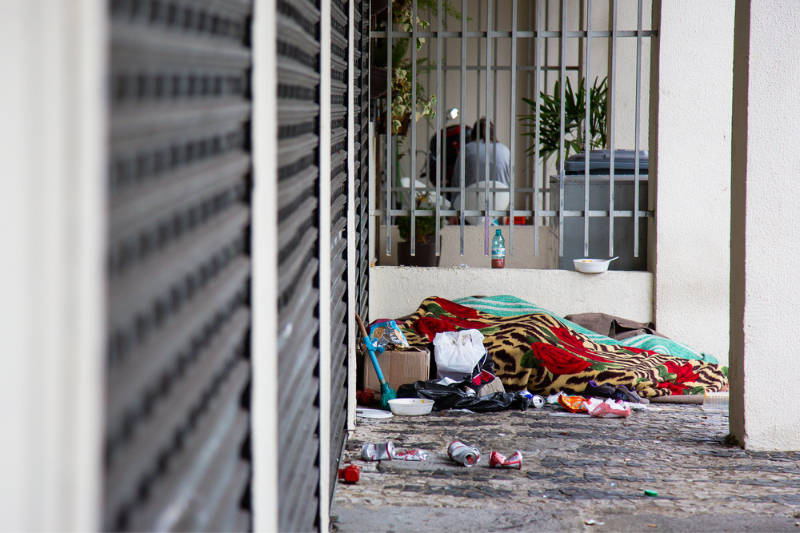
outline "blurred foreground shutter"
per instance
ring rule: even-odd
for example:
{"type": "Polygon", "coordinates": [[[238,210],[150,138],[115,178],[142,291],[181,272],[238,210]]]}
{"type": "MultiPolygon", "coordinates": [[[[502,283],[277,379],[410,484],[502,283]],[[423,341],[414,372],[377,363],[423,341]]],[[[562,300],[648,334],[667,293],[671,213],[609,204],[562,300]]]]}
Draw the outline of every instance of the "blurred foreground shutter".
{"type": "Polygon", "coordinates": [[[348,6],[347,1],[331,0],[331,7],[331,199],[331,364],[330,487],[329,499],[332,499],[336,484],[338,468],[346,437],[348,378],[348,291],[347,282],[348,232],[352,228],[347,228],[348,200],[348,156],[347,151],[348,135],[348,41],[349,37],[348,6]]]}
{"type": "Polygon", "coordinates": [[[355,236],[356,248],[355,252],[356,264],[350,267],[356,269],[356,281],[355,292],[356,312],[366,320],[368,316],[369,276],[369,198],[368,193],[369,171],[369,52],[370,48],[369,31],[370,8],[367,0],[350,0],[355,2],[354,69],[354,114],[352,121],[355,138],[355,174],[352,178],[355,182],[354,206],[355,210],[355,236]]]}
{"type": "Polygon", "coordinates": [[[104,526],[110,530],[242,531],[251,529],[250,497],[249,392],[250,271],[249,242],[251,170],[250,141],[251,0],[111,0],[111,92],[108,369],[107,435],[104,526]]]}
{"type": "Polygon", "coordinates": [[[278,38],[279,206],[279,300],[278,305],[279,335],[279,374],[276,378],[279,397],[279,526],[281,531],[311,531],[319,528],[320,476],[319,456],[320,448],[320,421],[319,264],[319,128],[320,45],[319,40],[320,9],[317,0],[278,0],[278,38]]]}

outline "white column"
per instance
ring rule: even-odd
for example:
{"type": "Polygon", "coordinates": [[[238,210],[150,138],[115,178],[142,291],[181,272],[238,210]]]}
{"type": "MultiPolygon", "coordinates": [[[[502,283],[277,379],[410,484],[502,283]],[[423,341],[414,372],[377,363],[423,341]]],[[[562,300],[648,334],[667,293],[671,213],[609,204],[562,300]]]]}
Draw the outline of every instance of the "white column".
{"type": "Polygon", "coordinates": [[[0,381],[0,521],[4,530],[87,531],[101,528],[105,386],[105,314],[106,214],[107,34],[106,3],[89,0],[5,0],[0,3],[0,118],[0,270],[0,353],[3,359],[0,381]]]}
{"type": "Polygon", "coordinates": [[[355,136],[356,130],[360,133],[360,124],[356,127],[354,113],[355,65],[355,48],[360,46],[360,42],[355,41],[355,2],[351,1],[348,4],[348,55],[347,104],[347,176],[348,197],[347,222],[347,295],[348,300],[347,327],[348,364],[347,397],[347,431],[354,431],[356,422],[356,402],[357,346],[356,323],[355,318],[357,297],[356,292],[358,268],[356,255],[357,237],[355,215],[355,182],[357,178],[355,167],[355,136]]]}
{"type": "Polygon", "coordinates": [[[253,463],[252,500],[254,531],[278,531],[279,521],[278,505],[279,501],[278,390],[276,378],[278,374],[278,195],[277,47],[276,0],[256,0],[254,5],[253,26],[253,146],[252,241],[252,322],[251,345],[252,377],[252,459],[253,463]]]}
{"type": "Polygon", "coordinates": [[[330,512],[330,455],[331,377],[331,67],[331,0],[322,0],[320,8],[320,66],[319,173],[319,290],[319,343],[320,369],[319,373],[320,385],[319,463],[320,471],[320,531],[328,531],[330,512]]]}
{"type": "Polygon", "coordinates": [[[728,364],[729,332],[730,150],[734,0],[655,0],[653,4],[654,27],[660,34],[652,43],[651,69],[650,202],[655,201],[655,224],[650,224],[649,261],[655,274],[655,317],[658,330],[701,351],[713,354],[723,364],[728,364]]]}
{"type": "Polygon", "coordinates": [[[731,393],[730,422],[731,432],[746,448],[754,450],[800,450],[800,389],[797,385],[800,363],[792,322],[800,297],[798,274],[800,270],[800,211],[796,200],[800,197],[800,153],[796,122],[800,112],[800,51],[798,29],[800,25],[800,4],[793,0],[736,0],[733,120],[731,252],[731,393]],[[779,398],[780,408],[773,402],[779,398]]]}

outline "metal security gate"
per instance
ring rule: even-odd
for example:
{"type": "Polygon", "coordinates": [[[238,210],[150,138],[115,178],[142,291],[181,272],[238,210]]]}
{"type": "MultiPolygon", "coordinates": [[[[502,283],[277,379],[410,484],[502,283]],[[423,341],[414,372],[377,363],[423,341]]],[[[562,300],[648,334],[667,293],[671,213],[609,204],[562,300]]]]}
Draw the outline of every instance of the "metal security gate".
{"type": "Polygon", "coordinates": [[[249,392],[250,269],[249,248],[250,199],[250,40],[251,0],[147,0],[111,0],[111,123],[109,264],[108,391],[104,528],[111,530],[140,530],[238,531],[251,529],[249,485],[251,478],[249,392]]]}
{"type": "Polygon", "coordinates": [[[368,192],[369,176],[369,104],[370,100],[369,89],[370,84],[369,71],[369,32],[370,6],[367,0],[355,2],[354,31],[354,114],[352,122],[355,136],[354,179],[355,242],[356,274],[355,294],[356,312],[366,319],[368,315],[369,275],[369,200],[368,192]]]}
{"type": "Polygon", "coordinates": [[[348,207],[348,111],[349,10],[348,3],[340,0],[331,0],[331,6],[331,222],[331,360],[330,491],[329,498],[332,499],[336,484],[338,468],[346,437],[348,378],[348,249],[348,232],[353,230],[347,227],[348,207]]]}
{"type": "Polygon", "coordinates": [[[319,455],[320,447],[320,377],[320,320],[330,319],[319,315],[319,221],[320,191],[319,158],[320,10],[317,0],[281,0],[277,2],[278,25],[278,196],[278,269],[279,273],[278,332],[279,374],[277,378],[279,410],[279,527],[281,531],[309,531],[319,529],[320,475],[319,455]]]}

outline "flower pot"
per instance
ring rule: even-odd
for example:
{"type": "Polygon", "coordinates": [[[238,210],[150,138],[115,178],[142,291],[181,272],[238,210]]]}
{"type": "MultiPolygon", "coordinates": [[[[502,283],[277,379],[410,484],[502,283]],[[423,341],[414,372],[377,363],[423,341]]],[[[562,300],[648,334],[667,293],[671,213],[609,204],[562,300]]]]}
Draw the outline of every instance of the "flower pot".
{"type": "Polygon", "coordinates": [[[430,267],[439,267],[440,256],[436,256],[436,247],[435,243],[425,244],[418,242],[416,244],[415,255],[411,256],[411,242],[398,242],[397,246],[398,260],[399,265],[407,266],[430,267]]]}

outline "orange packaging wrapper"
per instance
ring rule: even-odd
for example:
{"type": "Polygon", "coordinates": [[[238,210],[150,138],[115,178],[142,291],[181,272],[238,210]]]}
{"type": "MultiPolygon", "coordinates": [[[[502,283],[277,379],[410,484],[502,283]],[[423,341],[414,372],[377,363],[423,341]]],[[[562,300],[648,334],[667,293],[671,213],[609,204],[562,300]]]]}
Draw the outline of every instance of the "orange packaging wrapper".
{"type": "Polygon", "coordinates": [[[585,405],[585,399],[580,396],[568,396],[563,394],[558,397],[558,403],[566,409],[573,413],[580,412],[588,412],[588,411],[585,405]]]}

